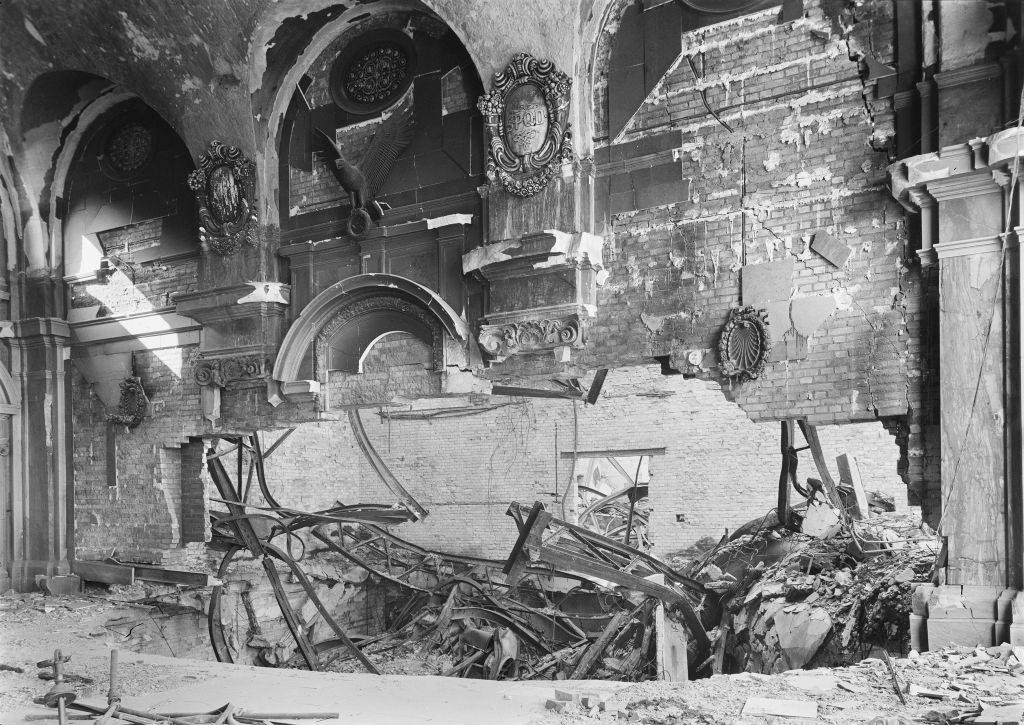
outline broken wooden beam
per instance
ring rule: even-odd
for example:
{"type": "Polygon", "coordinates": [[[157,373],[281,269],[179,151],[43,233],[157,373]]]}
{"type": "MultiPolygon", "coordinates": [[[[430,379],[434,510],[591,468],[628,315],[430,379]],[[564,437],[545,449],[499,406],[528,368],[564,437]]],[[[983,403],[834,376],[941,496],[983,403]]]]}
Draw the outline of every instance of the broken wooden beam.
{"type": "Polygon", "coordinates": [[[114,564],[97,561],[91,561],[75,560],[71,565],[72,572],[84,580],[107,584],[116,584],[133,585],[135,580],[135,572],[133,567],[120,564],[114,564]]]}
{"type": "Polygon", "coordinates": [[[612,639],[626,623],[629,618],[629,613],[619,610],[592,645],[582,655],[566,679],[583,679],[591,671],[598,659],[608,646],[612,639]]]}

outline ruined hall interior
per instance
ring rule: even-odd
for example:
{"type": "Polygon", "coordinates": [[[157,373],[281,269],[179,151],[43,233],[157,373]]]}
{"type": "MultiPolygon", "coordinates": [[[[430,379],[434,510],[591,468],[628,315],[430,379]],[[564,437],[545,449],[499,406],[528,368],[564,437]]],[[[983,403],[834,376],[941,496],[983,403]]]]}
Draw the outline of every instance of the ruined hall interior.
{"type": "Polygon", "coordinates": [[[1024,720],[1024,483],[1022,477],[1021,159],[1024,155],[1024,5],[1015,0],[2,0],[0,25],[0,725],[39,720],[145,725],[375,723],[1015,723],[1024,720]]]}

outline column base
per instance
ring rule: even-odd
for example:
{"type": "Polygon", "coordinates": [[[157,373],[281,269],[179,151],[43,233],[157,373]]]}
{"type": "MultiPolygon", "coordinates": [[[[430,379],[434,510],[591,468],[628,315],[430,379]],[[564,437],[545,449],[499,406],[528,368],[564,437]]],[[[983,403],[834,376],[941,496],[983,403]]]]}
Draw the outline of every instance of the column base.
{"type": "Polygon", "coordinates": [[[951,646],[993,646],[1006,642],[1013,644],[1024,643],[1024,593],[999,587],[946,585],[937,586],[923,585],[914,594],[914,613],[910,615],[911,643],[914,648],[923,651],[951,646]],[[922,603],[927,612],[920,612],[922,603]]]}

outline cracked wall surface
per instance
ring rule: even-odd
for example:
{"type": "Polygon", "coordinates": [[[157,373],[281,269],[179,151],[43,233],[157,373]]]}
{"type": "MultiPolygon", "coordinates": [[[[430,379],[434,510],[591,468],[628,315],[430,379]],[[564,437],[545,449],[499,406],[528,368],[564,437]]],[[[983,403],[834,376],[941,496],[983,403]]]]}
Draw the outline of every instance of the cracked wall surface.
{"type": "Polygon", "coordinates": [[[864,85],[852,46],[870,25],[874,53],[883,62],[892,62],[892,23],[883,3],[863,3],[856,16],[834,24],[823,3],[805,2],[805,17],[779,25],[777,9],[683,34],[682,53],[617,138],[604,140],[597,129],[598,204],[605,201],[605,261],[610,280],[599,291],[599,316],[592,333],[594,363],[621,364],[642,356],[666,356],[678,371],[707,378],[717,378],[717,339],[732,306],[751,305],[767,311],[774,348],[769,366],[757,380],[722,384],[728,395],[755,419],[803,416],[816,423],[873,420],[876,416],[905,415],[916,403],[907,381],[920,374],[915,340],[919,290],[915,270],[907,261],[907,234],[902,210],[888,198],[884,168],[893,131],[891,101],[874,101],[871,87],[864,85]]]}

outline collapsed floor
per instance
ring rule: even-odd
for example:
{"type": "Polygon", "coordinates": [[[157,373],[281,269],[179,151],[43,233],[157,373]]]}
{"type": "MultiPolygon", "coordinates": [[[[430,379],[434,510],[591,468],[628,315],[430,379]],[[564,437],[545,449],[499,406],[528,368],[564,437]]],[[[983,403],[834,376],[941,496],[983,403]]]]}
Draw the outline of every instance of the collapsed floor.
{"type": "MultiPolygon", "coordinates": [[[[122,652],[119,675],[125,706],[142,710],[209,709],[231,702],[239,707],[337,711],[344,722],[541,723],[617,721],[619,709],[638,723],[766,723],[767,716],[750,715],[765,699],[813,710],[815,723],[867,722],[880,717],[891,723],[930,722],[934,723],[1018,721],[1024,675],[1015,655],[1003,648],[930,652],[891,662],[908,704],[901,704],[884,661],[872,657],[850,667],[767,675],[751,673],[715,676],[682,684],[662,682],[498,682],[457,678],[345,675],[253,667],[122,652]],[[598,693],[606,696],[606,708],[592,716],[572,701],[560,713],[545,709],[556,687],[574,695],[598,693]],[[988,710],[985,718],[974,717],[983,709],[988,710]]],[[[31,701],[51,686],[37,677],[36,661],[61,648],[72,659],[65,667],[80,702],[103,707],[108,688],[109,648],[125,646],[123,631],[106,623],[126,617],[162,616],[158,607],[120,598],[139,594],[130,587],[111,591],[90,587],[86,594],[56,598],[37,593],[0,595],[0,723],[22,722],[26,714],[46,712],[31,701]]]]}

